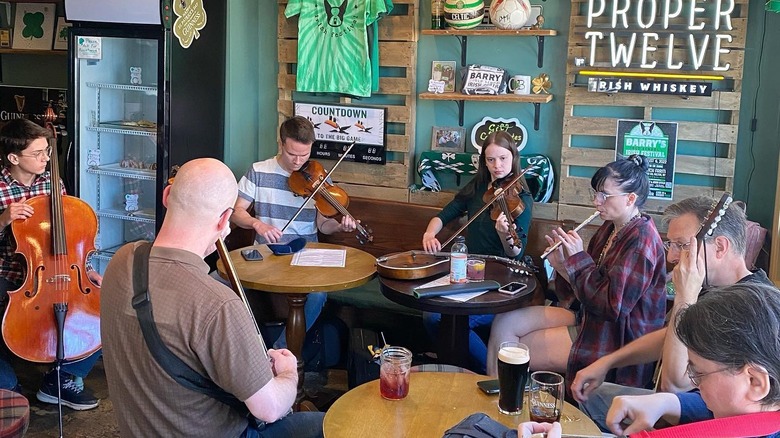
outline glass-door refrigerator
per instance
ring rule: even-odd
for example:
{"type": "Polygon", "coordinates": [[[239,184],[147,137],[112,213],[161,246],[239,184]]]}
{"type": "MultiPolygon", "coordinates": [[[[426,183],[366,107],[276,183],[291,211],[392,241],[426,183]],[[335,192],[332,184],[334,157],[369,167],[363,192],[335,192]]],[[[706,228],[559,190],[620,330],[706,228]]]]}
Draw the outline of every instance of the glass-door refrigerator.
{"type": "Polygon", "coordinates": [[[208,21],[199,31],[199,36],[185,49],[164,22],[176,22],[177,16],[165,16],[165,3],[143,0],[117,3],[107,0],[106,8],[97,12],[93,0],[65,0],[66,17],[72,24],[69,39],[69,109],[72,113],[69,131],[73,142],[68,154],[68,188],[93,208],[98,216],[97,253],[92,265],[101,273],[116,250],[126,243],[142,239],[153,240],[164,213],[161,196],[173,167],[197,157],[223,158],[224,153],[224,93],[225,3],[220,0],[206,0],[203,5],[208,21]],[[139,16],[137,8],[148,6],[147,14],[139,16]],[[133,11],[121,10],[127,2],[132,5],[133,11]]]}

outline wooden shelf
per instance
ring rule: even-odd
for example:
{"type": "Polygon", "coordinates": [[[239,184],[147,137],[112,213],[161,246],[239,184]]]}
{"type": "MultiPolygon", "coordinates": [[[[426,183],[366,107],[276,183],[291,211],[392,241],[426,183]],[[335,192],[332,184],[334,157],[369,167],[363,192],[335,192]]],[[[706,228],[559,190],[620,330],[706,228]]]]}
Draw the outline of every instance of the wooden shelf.
{"type": "Polygon", "coordinates": [[[441,30],[433,29],[422,29],[422,35],[430,35],[477,36],[556,36],[558,31],[551,29],[525,29],[515,30],[493,29],[470,29],[466,30],[460,29],[445,29],[441,30]]]}
{"type": "Polygon", "coordinates": [[[547,103],[551,101],[553,96],[550,94],[538,94],[522,95],[510,94],[488,95],[471,95],[453,92],[447,93],[434,93],[427,92],[419,94],[419,98],[425,100],[447,100],[472,101],[503,102],[547,103]]]}
{"type": "Polygon", "coordinates": [[[510,94],[488,95],[469,95],[461,93],[452,92],[448,93],[435,93],[425,92],[418,95],[419,99],[424,100],[446,100],[455,101],[458,106],[459,112],[459,126],[463,127],[464,121],[464,101],[501,102],[526,103],[532,103],[534,106],[534,130],[539,130],[540,108],[540,104],[550,102],[554,96],[549,94],[536,94],[522,95],[510,94]]]}
{"type": "Polygon", "coordinates": [[[0,48],[0,54],[9,54],[32,55],[67,55],[68,51],[66,50],[34,50],[20,49],[0,48]]]}
{"type": "Polygon", "coordinates": [[[440,30],[436,29],[425,29],[421,31],[423,35],[442,36],[453,36],[457,37],[461,45],[461,66],[465,67],[467,56],[467,38],[470,36],[511,36],[515,37],[519,36],[524,37],[536,36],[538,45],[537,56],[537,67],[543,68],[544,46],[544,40],[546,36],[557,36],[557,31],[553,29],[526,29],[514,30],[492,29],[469,29],[465,30],[459,29],[446,29],[440,30]]]}

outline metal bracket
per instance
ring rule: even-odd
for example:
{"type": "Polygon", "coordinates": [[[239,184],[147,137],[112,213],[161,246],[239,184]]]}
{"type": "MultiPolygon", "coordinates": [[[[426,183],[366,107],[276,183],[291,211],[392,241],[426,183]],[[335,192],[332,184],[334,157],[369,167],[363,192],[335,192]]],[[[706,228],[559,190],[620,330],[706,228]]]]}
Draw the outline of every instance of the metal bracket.
{"type": "Polygon", "coordinates": [[[467,36],[463,35],[464,36],[460,36],[456,35],[456,37],[460,43],[461,49],[461,67],[465,67],[467,62],[467,36]]]}
{"type": "Polygon", "coordinates": [[[538,68],[542,68],[543,66],[544,48],[544,36],[537,36],[538,50],[538,52],[537,57],[538,55],[537,64],[538,68]]]}
{"type": "Polygon", "coordinates": [[[533,102],[534,108],[534,131],[538,131],[540,127],[540,103],[535,102],[534,104],[533,102]]]}

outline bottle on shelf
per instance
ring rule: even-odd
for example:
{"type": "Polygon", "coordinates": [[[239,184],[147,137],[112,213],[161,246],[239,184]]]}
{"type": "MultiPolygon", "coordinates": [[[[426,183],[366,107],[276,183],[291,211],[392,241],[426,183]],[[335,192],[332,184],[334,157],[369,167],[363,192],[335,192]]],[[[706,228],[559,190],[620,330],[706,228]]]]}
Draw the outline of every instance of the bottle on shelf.
{"type": "Polygon", "coordinates": [[[467,247],[465,243],[465,238],[462,236],[458,236],[451,248],[450,255],[450,283],[463,283],[467,282],[467,247]]]}
{"type": "Polygon", "coordinates": [[[445,28],[444,13],[444,0],[431,0],[431,29],[437,30],[445,28]]]}

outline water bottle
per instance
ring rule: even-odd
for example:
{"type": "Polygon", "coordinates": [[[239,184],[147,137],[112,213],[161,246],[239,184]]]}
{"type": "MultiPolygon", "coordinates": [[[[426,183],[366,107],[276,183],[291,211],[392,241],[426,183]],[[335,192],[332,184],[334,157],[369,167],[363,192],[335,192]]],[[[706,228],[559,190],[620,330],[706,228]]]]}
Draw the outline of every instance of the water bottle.
{"type": "Polygon", "coordinates": [[[459,236],[455,239],[455,243],[452,245],[450,257],[451,264],[450,269],[450,283],[463,283],[467,282],[467,247],[465,243],[465,239],[463,236],[459,236]]]}

